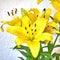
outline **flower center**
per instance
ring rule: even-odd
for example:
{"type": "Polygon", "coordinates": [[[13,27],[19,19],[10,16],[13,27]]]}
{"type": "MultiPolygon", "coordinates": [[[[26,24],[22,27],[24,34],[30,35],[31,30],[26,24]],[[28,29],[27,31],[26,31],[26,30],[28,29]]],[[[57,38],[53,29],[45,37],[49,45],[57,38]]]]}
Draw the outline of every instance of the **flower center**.
{"type": "Polygon", "coordinates": [[[34,36],[36,31],[36,25],[35,23],[33,28],[30,27],[31,25],[29,23],[29,28],[27,27],[25,27],[25,28],[27,35],[28,40],[34,41],[32,40],[34,40],[34,36]]]}

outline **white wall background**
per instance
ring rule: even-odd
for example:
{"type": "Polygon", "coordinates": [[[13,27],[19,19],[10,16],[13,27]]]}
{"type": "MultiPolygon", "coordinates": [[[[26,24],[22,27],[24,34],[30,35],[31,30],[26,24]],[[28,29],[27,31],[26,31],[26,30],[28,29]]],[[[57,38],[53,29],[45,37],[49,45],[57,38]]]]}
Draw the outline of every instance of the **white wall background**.
{"type": "MultiPolygon", "coordinates": [[[[19,13],[21,7],[22,8],[29,9],[35,7],[36,7],[41,10],[44,8],[51,7],[52,9],[54,8],[50,5],[49,4],[48,0],[43,0],[45,1],[38,5],[37,5],[36,1],[38,0],[0,0],[0,21],[3,20],[8,20],[10,18],[7,14],[7,11],[11,11],[12,9],[17,8],[19,13]]],[[[15,38],[16,37],[12,35],[7,33],[8,32],[1,32],[0,30],[0,60],[19,60],[18,57],[21,56],[22,56],[18,51],[14,50],[11,49],[15,46],[14,40],[15,38]]],[[[54,14],[54,9],[53,12],[54,14]]],[[[5,29],[5,26],[4,27],[5,29]]]]}

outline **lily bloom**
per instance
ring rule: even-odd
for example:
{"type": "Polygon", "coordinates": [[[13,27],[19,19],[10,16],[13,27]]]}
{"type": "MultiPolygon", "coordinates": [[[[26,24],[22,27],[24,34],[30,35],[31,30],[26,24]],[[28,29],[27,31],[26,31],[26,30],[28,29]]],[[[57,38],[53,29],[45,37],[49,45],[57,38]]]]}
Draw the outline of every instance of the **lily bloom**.
{"type": "Polygon", "coordinates": [[[58,30],[58,26],[56,22],[52,21],[53,22],[48,22],[48,23],[44,31],[45,32],[51,33],[52,34],[60,33],[58,30]]]}
{"type": "Polygon", "coordinates": [[[54,8],[59,11],[60,11],[60,0],[51,0],[51,3],[54,8]]]}
{"type": "Polygon", "coordinates": [[[16,40],[15,41],[16,45],[19,46],[22,44],[26,43],[28,46],[34,58],[36,58],[38,55],[40,48],[40,41],[47,40],[48,41],[52,41],[52,35],[50,33],[46,32],[44,32],[45,26],[46,28],[47,21],[48,20],[44,18],[40,18],[36,20],[32,25],[30,21],[30,20],[27,16],[23,16],[22,19],[22,25],[20,26],[10,26],[7,28],[7,32],[8,32],[17,36],[16,40]]]}

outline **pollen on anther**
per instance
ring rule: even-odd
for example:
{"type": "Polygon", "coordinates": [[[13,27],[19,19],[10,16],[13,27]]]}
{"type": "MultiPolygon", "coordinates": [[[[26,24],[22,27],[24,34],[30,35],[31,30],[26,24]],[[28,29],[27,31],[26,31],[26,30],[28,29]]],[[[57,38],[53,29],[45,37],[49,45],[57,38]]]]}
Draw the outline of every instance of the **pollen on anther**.
{"type": "Polygon", "coordinates": [[[17,8],[15,8],[15,14],[17,14],[17,8]]]}
{"type": "Polygon", "coordinates": [[[28,32],[27,33],[28,35],[28,32]]]}
{"type": "Polygon", "coordinates": [[[35,31],[36,33],[36,28],[35,31]]]}
{"type": "Polygon", "coordinates": [[[33,36],[33,33],[32,34],[33,36]]]}
{"type": "Polygon", "coordinates": [[[26,26],[25,29],[27,30],[26,26]]]}
{"type": "Polygon", "coordinates": [[[38,18],[38,15],[37,16],[38,18]]]}
{"type": "Polygon", "coordinates": [[[36,27],[36,23],[34,26],[36,27]]]}
{"type": "Polygon", "coordinates": [[[14,15],[13,10],[11,10],[11,14],[14,15]]]}
{"type": "Polygon", "coordinates": [[[11,15],[9,14],[11,13],[7,12],[9,16],[11,15]]]}
{"type": "Polygon", "coordinates": [[[30,23],[29,26],[30,28],[30,23]]]}

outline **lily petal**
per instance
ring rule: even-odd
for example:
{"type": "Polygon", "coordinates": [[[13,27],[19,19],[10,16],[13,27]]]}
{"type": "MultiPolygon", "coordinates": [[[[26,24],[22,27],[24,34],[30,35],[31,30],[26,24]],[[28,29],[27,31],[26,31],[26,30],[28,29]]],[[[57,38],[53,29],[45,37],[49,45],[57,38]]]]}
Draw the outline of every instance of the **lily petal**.
{"type": "Polygon", "coordinates": [[[49,22],[47,26],[51,26],[53,28],[58,29],[57,23],[53,21],[51,22],[49,22]]]}
{"type": "Polygon", "coordinates": [[[26,37],[27,34],[25,29],[19,26],[10,26],[6,29],[7,31],[8,32],[17,36],[22,36],[26,37]]]}
{"type": "Polygon", "coordinates": [[[60,33],[58,30],[52,30],[52,29],[48,31],[49,33],[53,34],[60,33]]]}
{"type": "Polygon", "coordinates": [[[32,54],[35,59],[38,55],[40,48],[40,42],[33,41],[29,41],[28,43],[28,47],[29,47],[32,54]]]}
{"type": "Polygon", "coordinates": [[[36,20],[40,12],[39,11],[37,8],[33,8],[28,11],[28,15],[31,21],[31,23],[34,23],[36,20]]]}
{"type": "Polygon", "coordinates": [[[59,11],[60,11],[60,1],[56,0],[54,1],[52,0],[51,3],[54,8],[59,11]]]}
{"type": "Polygon", "coordinates": [[[46,26],[47,20],[48,19],[42,18],[38,19],[37,19],[35,23],[34,23],[32,27],[34,28],[32,29],[36,29],[35,33],[35,37],[38,37],[44,30],[46,26]]]}
{"type": "Polygon", "coordinates": [[[37,4],[39,4],[44,0],[37,0],[37,4]]]}
{"type": "Polygon", "coordinates": [[[56,22],[60,22],[60,11],[57,11],[54,15],[54,21],[56,22]]]}
{"type": "Polygon", "coordinates": [[[27,27],[28,28],[30,23],[30,19],[26,16],[23,16],[22,19],[22,27],[27,27]]]}
{"type": "Polygon", "coordinates": [[[26,43],[25,42],[24,38],[19,37],[15,39],[15,42],[18,47],[22,44],[26,43]]]}
{"type": "Polygon", "coordinates": [[[12,26],[19,25],[20,27],[21,23],[21,19],[18,17],[14,17],[14,19],[10,21],[2,21],[2,23],[7,24],[12,26]]]}
{"type": "Polygon", "coordinates": [[[49,19],[51,13],[51,9],[49,8],[46,9],[45,18],[48,19],[49,19]]]}
{"type": "Polygon", "coordinates": [[[45,40],[50,41],[52,41],[52,34],[46,32],[44,33],[43,33],[37,37],[35,37],[37,41],[45,40]]]}

